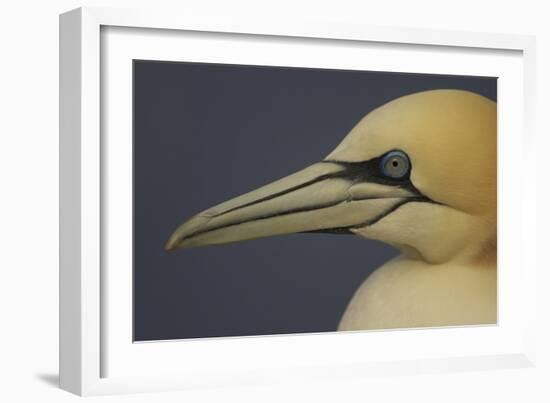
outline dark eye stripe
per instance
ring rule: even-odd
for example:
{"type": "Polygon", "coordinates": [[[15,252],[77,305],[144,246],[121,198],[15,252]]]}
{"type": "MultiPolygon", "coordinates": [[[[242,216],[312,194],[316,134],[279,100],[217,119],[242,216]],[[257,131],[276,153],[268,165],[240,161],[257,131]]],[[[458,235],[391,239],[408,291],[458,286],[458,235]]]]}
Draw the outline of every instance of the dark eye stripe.
{"type": "Polygon", "coordinates": [[[407,156],[404,152],[398,150],[394,150],[387,153],[369,160],[354,162],[335,160],[326,160],[322,162],[338,164],[346,169],[337,173],[338,177],[344,177],[355,182],[361,182],[365,181],[404,188],[415,193],[419,193],[410,180],[410,169],[411,165],[407,156]],[[393,177],[384,173],[381,168],[382,162],[386,156],[394,152],[400,152],[405,158],[408,163],[408,168],[400,177],[393,177]]]}

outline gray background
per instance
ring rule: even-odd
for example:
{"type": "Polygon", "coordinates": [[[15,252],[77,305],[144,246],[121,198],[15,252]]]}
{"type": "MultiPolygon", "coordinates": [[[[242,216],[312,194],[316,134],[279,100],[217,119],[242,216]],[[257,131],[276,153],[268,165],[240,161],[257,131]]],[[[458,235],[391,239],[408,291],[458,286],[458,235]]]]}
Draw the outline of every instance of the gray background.
{"type": "Polygon", "coordinates": [[[323,158],[337,145],[360,118],[373,109],[399,96],[429,89],[446,88],[467,89],[496,100],[497,79],[491,78],[425,75],[165,62],[134,61],[134,339],[138,341],[206,337],[334,331],[347,304],[360,283],[377,267],[397,254],[396,250],[381,243],[344,235],[312,234],[287,235],[220,246],[165,252],[162,247],[174,229],[193,214],[302,168],[323,158]]]}

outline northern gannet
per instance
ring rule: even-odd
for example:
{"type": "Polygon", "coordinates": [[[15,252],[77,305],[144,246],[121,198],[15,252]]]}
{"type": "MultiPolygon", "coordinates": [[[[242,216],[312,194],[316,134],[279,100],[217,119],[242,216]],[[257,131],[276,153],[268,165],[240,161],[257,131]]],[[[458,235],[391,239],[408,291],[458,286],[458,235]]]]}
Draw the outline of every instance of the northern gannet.
{"type": "Polygon", "coordinates": [[[385,242],[400,249],[401,255],[380,267],[367,278],[355,293],[342,318],[338,330],[358,330],[482,324],[495,324],[497,319],[496,270],[496,103],[482,96],[462,90],[433,90],[405,96],[392,101],[368,113],[325,159],[289,176],[199,213],[176,229],[166,244],[166,249],[187,248],[233,242],[289,233],[316,232],[356,235],[385,242]]]}

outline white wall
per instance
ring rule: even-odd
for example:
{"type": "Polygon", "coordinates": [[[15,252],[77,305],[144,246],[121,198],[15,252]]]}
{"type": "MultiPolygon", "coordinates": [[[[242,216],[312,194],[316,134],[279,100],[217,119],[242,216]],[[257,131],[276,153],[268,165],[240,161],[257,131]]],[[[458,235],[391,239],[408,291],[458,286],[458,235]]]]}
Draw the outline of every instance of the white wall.
{"type": "MultiPolygon", "coordinates": [[[[539,190],[543,198],[539,200],[539,247],[541,254],[548,241],[543,242],[543,222],[549,225],[548,214],[543,211],[543,205],[549,205],[549,192],[542,186],[548,184],[545,147],[549,145],[548,101],[550,62],[550,32],[547,27],[549,14],[544,7],[545,2],[524,0],[520,2],[466,0],[454,1],[334,1],[327,3],[320,1],[239,1],[105,1],[101,2],[60,0],[46,1],[12,1],[4,1],[1,6],[0,119],[0,248],[2,252],[0,294],[0,400],[8,402],[27,401],[73,401],[77,398],[53,387],[57,374],[57,280],[57,254],[58,84],[58,14],[81,5],[156,7],[179,4],[198,12],[230,16],[230,12],[249,13],[251,19],[255,13],[268,13],[275,19],[283,19],[290,14],[313,16],[329,20],[346,20],[377,25],[389,25],[535,34],[538,40],[538,133],[541,138],[538,159],[525,169],[540,172],[539,190]]],[[[314,384],[280,388],[233,389],[201,392],[98,398],[113,401],[244,401],[372,401],[473,401],[549,401],[550,359],[548,315],[549,295],[550,276],[545,272],[540,275],[541,293],[539,367],[535,369],[428,376],[365,379],[346,383],[314,384]]]]}

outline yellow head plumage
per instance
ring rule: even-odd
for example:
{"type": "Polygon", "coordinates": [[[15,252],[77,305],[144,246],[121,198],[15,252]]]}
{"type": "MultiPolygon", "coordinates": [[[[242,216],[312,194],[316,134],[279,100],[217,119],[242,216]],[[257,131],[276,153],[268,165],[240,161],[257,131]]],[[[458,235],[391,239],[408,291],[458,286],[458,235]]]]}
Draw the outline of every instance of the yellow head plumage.
{"type": "Polygon", "coordinates": [[[496,204],[497,166],[496,103],[484,97],[470,92],[457,90],[433,90],[405,96],[386,104],[370,113],[359,122],[327,159],[358,161],[368,160],[393,149],[400,149],[406,152],[411,161],[411,182],[425,195],[442,206],[414,205],[404,206],[375,227],[362,229],[359,233],[367,237],[373,237],[399,246],[414,247],[426,257],[440,262],[466,249],[471,252],[486,252],[496,246],[496,204]]]}

